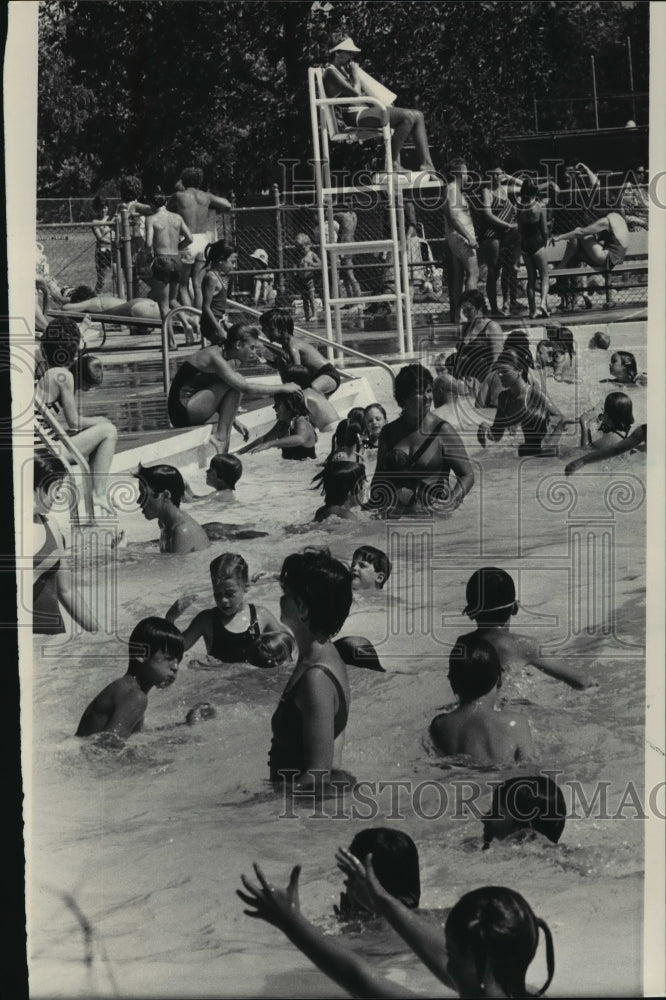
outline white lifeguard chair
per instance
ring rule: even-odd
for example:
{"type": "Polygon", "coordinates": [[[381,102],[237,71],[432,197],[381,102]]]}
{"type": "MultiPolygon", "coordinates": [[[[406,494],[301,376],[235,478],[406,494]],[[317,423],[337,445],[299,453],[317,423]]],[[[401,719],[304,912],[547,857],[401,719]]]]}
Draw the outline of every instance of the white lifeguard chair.
{"type": "Polygon", "coordinates": [[[413,340],[409,283],[409,270],[402,189],[410,178],[394,172],[391,153],[391,134],[386,105],[376,98],[364,95],[345,98],[328,98],[324,90],[322,68],[309,68],[309,89],[317,202],[319,222],[323,299],[327,340],[342,344],[340,306],[345,305],[379,303],[390,303],[395,310],[398,350],[401,356],[413,352],[413,340]],[[386,192],[391,238],[371,241],[331,242],[327,234],[335,232],[333,203],[336,196],[364,193],[369,191],[386,192]],[[384,145],[384,172],[375,179],[381,182],[368,185],[341,187],[332,185],[329,148],[331,143],[362,142],[371,138],[380,138],[384,145]],[[388,253],[387,268],[393,267],[393,293],[355,297],[340,297],[339,257],[345,255],[388,253]],[[339,124],[334,109],[351,105],[377,108],[383,124],[377,129],[345,128],[339,124]]]}

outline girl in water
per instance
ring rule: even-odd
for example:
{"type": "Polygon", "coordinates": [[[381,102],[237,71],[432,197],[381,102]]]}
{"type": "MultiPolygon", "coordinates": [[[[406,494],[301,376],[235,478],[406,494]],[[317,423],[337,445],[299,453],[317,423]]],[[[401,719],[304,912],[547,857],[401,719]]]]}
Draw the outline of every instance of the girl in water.
{"type": "MultiPolygon", "coordinates": [[[[210,440],[221,454],[228,452],[231,428],[235,420],[242,393],[257,396],[274,395],[275,385],[249,381],[237,371],[241,365],[256,361],[257,328],[236,324],[229,329],[226,343],[203,348],[185,360],[176,373],[170,388],[168,400],[169,418],[173,427],[189,427],[205,424],[217,413],[217,427],[210,440]]],[[[297,383],[287,383],[282,386],[283,393],[301,392],[297,383]]]]}
{"type": "Polygon", "coordinates": [[[207,245],[204,256],[206,269],[202,282],[202,308],[200,326],[201,334],[214,345],[221,345],[225,342],[229,329],[226,319],[227,289],[229,277],[235,269],[237,261],[237,252],[222,240],[207,245]]]}
{"type": "MultiPolygon", "coordinates": [[[[347,850],[339,849],[336,855],[338,866],[347,879],[347,891],[386,920],[437,978],[460,997],[471,998],[488,996],[497,998],[543,996],[554,975],[554,950],[552,936],[547,924],[535,915],[526,900],[514,890],[497,886],[483,887],[463,895],[449,912],[444,931],[419,917],[418,913],[384,890],[375,874],[370,853],[362,862],[347,850]],[[525,982],[528,969],[537,951],[540,929],[545,937],[548,979],[536,994],[529,993],[525,982]]],[[[254,864],[258,885],[241,875],[244,891],[237,890],[237,895],[247,907],[245,914],[262,919],[278,928],[319,968],[352,996],[359,998],[400,998],[418,996],[406,987],[377,975],[363,959],[333,936],[324,934],[304,917],[300,911],[299,888],[300,864],[293,868],[287,890],[280,890],[269,884],[260,867],[254,864]]]]}
{"type": "Polygon", "coordinates": [[[598,413],[593,409],[581,415],[579,421],[581,432],[580,447],[591,449],[590,453],[570,462],[565,468],[565,474],[570,475],[586,465],[632,450],[645,450],[647,438],[647,425],[641,425],[631,432],[634,421],[632,401],[624,392],[612,392],[607,395],[602,412],[598,413]]]}
{"type": "Polygon", "coordinates": [[[320,487],[324,495],[325,504],[317,510],[314,516],[314,522],[321,522],[334,516],[344,519],[357,520],[351,508],[358,505],[362,498],[365,481],[365,468],[362,462],[352,461],[334,461],[326,463],[323,470],[312,480],[316,488],[320,487]]]}
{"type": "Polygon", "coordinates": [[[484,422],[478,428],[477,439],[484,448],[487,440],[500,441],[506,430],[519,424],[522,428],[525,440],[518,450],[519,456],[550,456],[558,454],[556,446],[544,447],[543,442],[547,434],[554,436],[564,428],[564,416],[537,386],[529,383],[526,362],[512,349],[505,349],[500,356],[496,366],[503,389],[499,396],[495,420],[491,426],[484,422]]]}
{"type": "Polygon", "coordinates": [[[280,578],[283,595],[280,602],[281,621],[293,633],[298,649],[298,660],[271,721],[272,741],[269,756],[270,778],[274,783],[285,779],[283,771],[291,771],[288,781],[294,779],[299,788],[324,788],[332,776],[339,757],[343,735],[347,722],[351,696],[346,667],[332,641],[348,617],[352,602],[352,579],[350,570],[331,556],[327,549],[308,549],[288,556],[283,563],[280,578]]]}
{"type": "Polygon", "coordinates": [[[624,384],[647,385],[647,373],[638,373],[635,356],[631,352],[620,350],[612,354],[610,359],[609,370],[610,374],[614,378],[601,380],[608,382],[615,382],[624,384]]]}
{"type": "Polygon", "coordinates": [[[117,441],[117,428],[104,416],[85,417],[79,413],[75,392],[75,383],[71,368],[74,364],[80,349],[80,331],[75,321],[67,316],[48,323],[41,342],[41,349],[47,368],[36,385],[36,396],[38,401],[53,412],[58,419],[64,421],[73,442],[82,454],[89,459],[92,476],[93,503],[105,513],[111,513],[105,494],[109,484],[108,476],[117,441]]]}
{"type": "Polygon", "coordinates": [[[382,429],[387,424],[387,412],[381,404],[375,403],[366,407],[364,411],[364,423],[366,435],[366,447],[370,449],[377,449],[379,437],[382,429]]]}
{"type": "Polygon", "coordinates": [[[302,394],[290,394],[278,391],[275,395],[274,407],[278,421],[268,432],[240,449],[238,454],[259,452],[274,448],[281,448],[283,459],[298,460],[316,458],[315,445],[317,436],[306,407],[302,394]]]}

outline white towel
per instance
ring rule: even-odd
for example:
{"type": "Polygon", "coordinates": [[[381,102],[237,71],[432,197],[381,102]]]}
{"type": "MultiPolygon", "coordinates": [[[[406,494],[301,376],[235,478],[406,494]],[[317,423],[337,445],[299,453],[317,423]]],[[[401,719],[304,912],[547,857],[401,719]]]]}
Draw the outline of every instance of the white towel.
{"type": "Polygon", "coordinates": [[[363,93],[380,101],[387,107],[391,106],[397,98],[397,95],[377,81],[359,66],[358,71],[358,79],[361,84],[363,93]]]}

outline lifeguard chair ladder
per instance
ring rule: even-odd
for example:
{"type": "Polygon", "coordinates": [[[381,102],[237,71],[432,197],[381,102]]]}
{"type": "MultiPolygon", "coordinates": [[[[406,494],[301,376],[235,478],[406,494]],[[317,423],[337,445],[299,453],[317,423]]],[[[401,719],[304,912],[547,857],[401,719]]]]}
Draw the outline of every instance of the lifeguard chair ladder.
{"type": "Polygon", "coordinates": [[[309,93],[314,156],[315,180],[320,237],[323,299],[327,340],[342,344],[342,334],[340,306],[358,303],[390,303],[395,311],[399,355],[413,352],[413,341],[407,248],[404,217],[404,206],[400,176],[394,172],[391,153],[391,130],[385,105],[376,99],[365,95],[347,98],[328,98],[324,92],[322,68],[309,68],[309,93]],[[334,233],[334,216],[333,203],[336,196],[363,193],[368,191],[387,192],[390,233],[390,239],[346,242],[330,242],[330,234],[334,233]],[[333,186],[331,174],[329,144],[359,141],[380,136],[384,143],[385,183],[345,187],[333,186]],[[392,263],[394,292],[356,297],[341,297],[339,256],[389,252],[392,263]],[[378,109],[383,123],[379,129],[352,129],[342,132],[335,117],[335,107],[364,105],[378,109]]]}

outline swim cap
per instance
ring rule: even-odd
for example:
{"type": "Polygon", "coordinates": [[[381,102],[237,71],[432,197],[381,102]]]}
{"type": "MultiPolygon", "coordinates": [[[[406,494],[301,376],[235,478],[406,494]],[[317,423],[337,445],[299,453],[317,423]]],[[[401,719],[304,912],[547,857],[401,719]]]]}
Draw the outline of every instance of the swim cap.
{"type": "Polygon", "coordinates": [[[516,600],[516,595],[514,581],[506,571],[493,567],[484,567],[474,572],[468,581],[466,588],[466,596],[467,604],[463,613],[471,617],[482,611],[489,612],[512,607],[516,600]]]}

